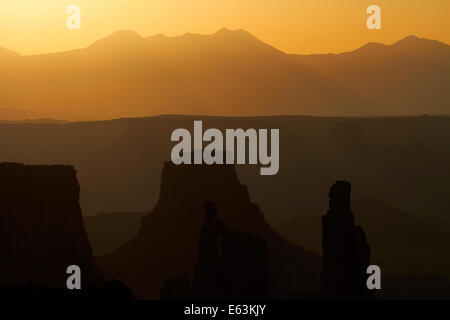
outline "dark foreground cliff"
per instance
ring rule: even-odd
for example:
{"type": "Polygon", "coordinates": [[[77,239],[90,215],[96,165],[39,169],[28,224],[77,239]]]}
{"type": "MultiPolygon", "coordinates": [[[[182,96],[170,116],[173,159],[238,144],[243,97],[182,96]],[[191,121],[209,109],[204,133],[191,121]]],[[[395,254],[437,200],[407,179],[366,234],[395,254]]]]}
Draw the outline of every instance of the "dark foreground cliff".
{"type": "Polygon", "coordinates": [[[218,209],[218,219],[224,222],[229,229],[256,235],[267,242],[269,273],[269,289],[271,298],[305,298],[314,293],[320,273],[320,257],[288,242],[273,230],[265,220],[257,205],[251,203],[247,188],[239,182],[233,166],[177,166],[166,162],[162,173],[160,197],[153,211],[143,218],[138,235],[116,250],[98,259],[98,264],[107,272],[130,287],[138,298],[158,298],[165,279],[187,274],[192,276],[195,263],[198,257],[198,249],[204,218],[204,201],[213,201],[218,209]]]}
{"type": "Polygon", "coordinates": [[[77,294],[82,295],[88,291],[98,296],[105,295],[114,295],[114,290],[122,291],[123,286],[115,282],[107,283],[107,279],[97,270],[88,238],[83,223],[79,200],[80,189],[74,168],[70,166],[30,166],[13,163],[1,163],[0,168],[0,297],[62,297],[67,295],[66,282],[69,276],[66,272],[68,266],[75,265],[80,266],[82,291],[77,294]]]}

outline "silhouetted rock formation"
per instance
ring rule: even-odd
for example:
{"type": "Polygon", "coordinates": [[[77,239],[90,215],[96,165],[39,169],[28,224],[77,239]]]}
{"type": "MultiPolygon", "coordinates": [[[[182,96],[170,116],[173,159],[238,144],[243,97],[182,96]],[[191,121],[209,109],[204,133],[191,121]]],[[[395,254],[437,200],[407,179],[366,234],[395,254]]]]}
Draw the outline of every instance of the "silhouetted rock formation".
{"type": "Polygon", "coordinates": [[[223,267],[225,270],[226,289],[227,297],[238,300],[246,299],[248,300],[269,299],[269,282],[270,278],[268,260],[268,253],[266,241],[257,236],[247,233],[225,229],[223,236],[223,267]]]}
{"type": "Polygon", "coordinates": [[[37,296],[39,292],[45,295],[52,295],[58,292],[66,290],[67,267],[71,265],[78,265],[81,269],[81,280],[82,290],[75,294],[82,295],[88,294],[82,288],[106,292],[107,287],[115,283],[108,284],[103,276],[97,271],[94,262],[91,247],[84,229],[81,211],[79,203],[79,186],[74,168],[69,166],[29,166],[11,163],[1,163],[0,168],[0,270],[1,296],[37,296]],[[15,285],[19,283],[28,285],[15,285]]]}
{"type": "Polygon", "coordinates": [[[217,210],[213,203],[205,203],[205,216],[198,248],[198,260],[195,266],[192,283],[193,291],[193,297],[201,299],[224,299],[231,296],[231,292],[228,289],[228,284],[227,274],[224,265],[224,255],[222,255],[221,248],[225,242],[224,235],[227,231],[223,222],[217,220],[216,216],[217,210]]]}
{"type": "MultiPolygon", "coordinates": [[[[246,252],[247,248],[240,248],[236,243],[247,237],[244,233],[259,237],[267,243],[269,271],[269,290],[272,298],[296,298],[309,296],[317,285],[320,272],[320,257],[290,243],[272,230],[255,204],[251,203],[246,186],[240,184],[233,166],[223,165],[186,165],[176,166],[170,163],[165,163],[162,175],[159,201],[152,212],[143,219],[137,236],[113,252],[98,259],[99,265],[106,271],[129,286],[138,298],[156,298],[169,295],[161,292],[165,279],[173,279],[183,274],[193,275],[195,262],[198,261],[197,270],[202,269],[201,264],[215,264],[213,255],[199,256],[199,252],[213,250],[208,243],[199,244],[202,238],[215,242],[218,233],[214,229],[215,220],[204,216],[204,201],[213,201],[219,210],[217,218],[229,229],[240,233],[226,232],[223,236],[228,238],[227,244],[223,249],[228,261],[243,259],[241,264],[236,266],[233,262],[225,267],[235,269],[235,274],[240,277],[239,272],[246,274],[249,268],[253,269],[260,261],[249,261],[254,257],[246,252]],[[204,223],[208,228],[202,229],[204,223]],[[206,263],[203,259],[211,260],[206,263]]],[[[245,240],[249,246],[258,247],[257,241],[245,240]]],[[[239,288],[242,294],[244,288],[239,288]]],[[[248,295],[254,294],[249,291],[248,295]]]]}
{"type": "Polygon", "coordinates": [[[188,297],[192,299],[209,300],[216,300],[233,299],[237,300],[248,299],[267,299],[269,295],[269,284],[268,257],[266,241],[254,235],[229,230],[224,223],[216,219],[217,209],[213,203],[207,202],[205,206],[205,217],[198,247],[198,260],[195,266],[190,294],[186,295],[189,290],[189,276],[185,276],[166,281],[161,293],[160,299],[179,299],[183,297],[188,297]]]}
{"type": "Polygon", "coordinates": [[[81,211],[79,203],[79,188],[75,170],[69,166],[27,166],[19,164],[4,163],[0,165],[0,282],[32,282],[45,285],[60,286],[65,286],[67,277],[66,268],[70,265],[78,265],[82,270],[83,285],[98,283],[99,278],[95,270],[91,247],[84,229],[81,211]]]}
{"type": "Polygon", "coordinates": [[[363,230],[360,226],[355,226],[354,218],[351,208],[351,184],[345,181],[338,181],[330,188],[329,195],[329,209],[326,215],[322,218],[323,238],[322,242],[323,246],[323,269],[319,289],[318,298],[327,299],[366,299],[373,298],[372,292],[367,288],[366,281],[368,276],[366,270],[369,265],[370,253],[370,248],[367,243],[365,234],[363,230]]]}

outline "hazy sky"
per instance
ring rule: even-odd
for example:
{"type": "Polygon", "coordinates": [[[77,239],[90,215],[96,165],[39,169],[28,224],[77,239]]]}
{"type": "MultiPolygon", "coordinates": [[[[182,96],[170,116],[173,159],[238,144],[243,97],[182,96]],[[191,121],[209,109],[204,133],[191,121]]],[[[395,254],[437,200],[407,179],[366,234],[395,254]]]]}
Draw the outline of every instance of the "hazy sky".
{"type": "Polygon", "coordinates": [[[96,40],[120,29],[132,29],[144,36],[162,33],[168,36],[179,35],[187,32],[212,33],[223,27],[234,29],[245,29],[264,41],[284,51],[291,53],[312,53],[339,52],[352,50],[370,41],[391,43],[411,34],[450,43],[450,0],[240,0],[46,0],[0,0],[0,46],[25,54],[32,54],[65,50],[84,47],[96,40]],[[68,30],[66,26],[66,7],[74,3],[82,8],[82,30],[68,30]],[[382,30],[368,30],[366,26],[366,8],[373,3],[379,5],[382,10],[382,30]]]}

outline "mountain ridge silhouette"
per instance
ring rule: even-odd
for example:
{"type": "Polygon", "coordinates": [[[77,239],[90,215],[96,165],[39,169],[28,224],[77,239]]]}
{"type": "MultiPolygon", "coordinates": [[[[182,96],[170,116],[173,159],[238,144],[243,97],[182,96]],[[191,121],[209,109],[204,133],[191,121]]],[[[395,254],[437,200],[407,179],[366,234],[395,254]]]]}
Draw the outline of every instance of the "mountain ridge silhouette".
{"type": "Polygon", "coordinates": [[[434,114],[448,114],[449,93],[446,74],[439,70],[446,69],[450,54],[449,46],[436,41],[409,37],[391,45],[367,45],[353,52],[337,55],[313,55],[307,56],[287,54],[263,42],[244,30],[223,29],[208,35],[189,33],[173,37],[160,35],[144,37],[131,30],[118,31],[82,49],[39,55],[8,57],[0,54],[2,73],[0,84],[4,89],[0,101],[0,108],[23,109],[38,113],[45,109],[47,118],[61,118],[50,113],[66,114],[65,120],[141,117],[159,114],[190,114],[247,116],[300,114],[322,116],[366,116],[434,114]],[[374,80],[370,77],[375,70],[378,74],[374,80]],[[369,90],[374,85],[374,92],[369,90]]]}
{"type": "MultiPolygon", "coordinates": [[[[145,42],[149,40],[160,39],[177,39],[191,36],[210,37],[222,34],[231,34],[260,42],[270,47],[272,47],[259,39],[245,29],[230,29],[226,27],[223,27],[215,32],[209,34],[186,32],[180,35],[168,36],[162,33],[158,33],[146,36],[143,36],[139,33],[131,29],[120,29],[96,40],[86,47],[76,48],[64,51],[58,51],[40,54],[23,55],[15,51],[0,46],[0,55],[4,53],[23,57],[32,56],[37,56],[61,53],[80,50],[88,48],[104,40],[120,42],[128,38],[129,40],[133,38],[137,41],[139,40],[145,42]]],[[[442,41],[435,39],[431,39],[424,37],[419,37],[413,34],[411,34],[389,44],[380,42],[368,42],[355,49],[338,53],[324,53],[302,54],[301,52],[295,53],[290,53],[274,48],[276,50],[286,54],[311,56],[330,55],[340,55],[355,52],[369,45],[376,45],[386,47],[394,46],[409,42],[425,42],[439,44],[442,46],[450,46],[450,45],[442,41]]]]}
{"type": "Polygon", "coordinates": [[[449,87],[450,79],[450,46],[442,42],[413,36],[409,36],[389,45],[374,43],[369,43],[354,51],[333,55],[291,55],[294,59],[316,70],[364,96],[368,96],[375,104],[381,113],[387,115],[395,115],[394,110],[403,110],[408,114],[419,114],[424,113],[442,115],[450,113],[447,107],[450,103],[449,87]]]}

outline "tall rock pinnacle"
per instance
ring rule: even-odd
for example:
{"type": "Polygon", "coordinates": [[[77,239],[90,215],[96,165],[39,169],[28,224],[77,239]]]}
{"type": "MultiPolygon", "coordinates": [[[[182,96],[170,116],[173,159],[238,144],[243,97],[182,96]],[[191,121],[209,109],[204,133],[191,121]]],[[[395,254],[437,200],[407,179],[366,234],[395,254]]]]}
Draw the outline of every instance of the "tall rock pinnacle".
{"type": "Polygon", "coordinates": [[[319,290],[317,297],[321,299],[368,299],[373,298],[372,293],[367,289],[366,282],[367,277],[366,270],[369,265],[370,253],[370,248],[367,243],[365,234],[363,230],[360,226],[355,226],[354,217],[351,208],[351,183],[344,181],[338,181],[330,188],[329,195],[329,209],[326,215],[322,218],[323,240],[322,238],[323,250],[323,268],[319,290]]]}

